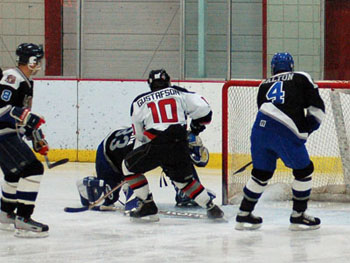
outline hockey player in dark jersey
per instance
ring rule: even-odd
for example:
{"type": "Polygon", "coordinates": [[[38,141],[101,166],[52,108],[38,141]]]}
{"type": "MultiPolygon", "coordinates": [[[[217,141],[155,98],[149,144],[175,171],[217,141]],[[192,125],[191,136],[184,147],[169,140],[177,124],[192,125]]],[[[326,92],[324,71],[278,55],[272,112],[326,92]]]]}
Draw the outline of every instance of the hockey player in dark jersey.
{"type": "Polygon", "coordinates": [[[3,75],[0,81],[0,165],[4,175],[4,180],[2,186],[1,208],[0,215],[0,229],[11,230],[15,229],[15,236],[26,237],[44,237],[48,235],[48,226],[44,224],[34,221],[31,217],[33,212],[39,188],[40,183],[44,170],[42,163],[36,157],[29,146],[23,140],[24,135],[32,141],[34,150],[45,156],[49,149],[42,132],[39,127],[45,122],[42,116],[36,114],[31,111],[33,92],[33,82],[31,78],[40,68],[41,63],[44,53],[41,46],[29,43],[24,43],[19,45],[16,51],[18,66],[15,68],[3,71],[3,75]]]}
{"type": "MultiPolygon", "coordinates": [[[[131,127],[118,129],[110,133],[99,145],[97,149],[95,167],[97,177],[93,176],[86,177],[77,181],[77,185],[82,205],[87,206],[100,198],[104,194],[108,192],[124,180],[124,176],[121,169],[121,164],[127,153],[134,149],[135,138],[132,134],[134,130],[131,127]]],[[[207,149],[203,145],[200,137],[189,133],[188,139],[192,162],[197,166],[201,167],[205,167],[209,159],[209,154],[207,149]]],[[[126,183],[123,187],[123,191],[125,195],[125,212],[129,211],[137,206],[137,199],[132,190],[126,183]]],[[[94,210],[105,211],[113,209],[114,203],[118,201],[119,197],[120,189],[118,189],[105,199],[104,203],[100,206],[96,206],[94,210]]],[[[176,192],[176,205],[180,207],[187,206],[196,206],[197,204],[191,199],[187,197],[174,185],[176,192]]],[[[195,178],[199,181],[195,168],[193,166],[193,173],[195,178]]],[[[214,199],[216,194],[209,192],[210,197],[214,199]]]]}
{"type": "Polygon", "coordinates": [[[202,184],[193,178],[193,173],[188,144],[186,127],[187,125],[187,117],[191,118],[191,130],[196,136],[205,129],[205,125],[211,121],[212,113],[209,105],[202,96],[179,87],[175,86],[171,86],[169,76],[163,68],[161,70],[152,70],[149,75],[148,81],[151,91],[140,95],[134,99],[131,108],[131,115],[133,127],[136,139],[143,145],[128,153],[122,165],[124,175],[126,180],[140,201],[137,209],[131,211],[130,216],[133,220],[140,220],[159,221],[158,210],[150,191],[147,179],[141,174],[160,166],[166,171],[168,176],[177,187],[187,196],[192,199],[200,206],[207,209],[207,214],[210,219],[222,219],[224,215],[223,211],[211,201],[207,191],[202,184]]]}
{"type": "Polygon", "coordinates": [[[320,125],[325,113],[325,105],[319,94],[318,88],[308,73],[293,71],[294,63],[292,56],[288,53],[277,53],[272,57],[271,66],[273,76],[260,83],[258,94],[258,111],[251,135],[251,154],[253,165],[251,177],[243,189],[244,195],[236,219],[236,229],[240,230],[249,229],[256,229],[261,226],[262,218],[254,216],[252,212],[273,174],[276,168],[276,159],[281,158],[285,165],[293,170],[294,181],[292,185],[293,203],[293,209],[290,219],[290,230],[316,229],[320,227],[320,219],[306,214],[307,205],[311,190],[312,182],[313,164],[309,157],[305,144],[307,139],[320,125]]]}

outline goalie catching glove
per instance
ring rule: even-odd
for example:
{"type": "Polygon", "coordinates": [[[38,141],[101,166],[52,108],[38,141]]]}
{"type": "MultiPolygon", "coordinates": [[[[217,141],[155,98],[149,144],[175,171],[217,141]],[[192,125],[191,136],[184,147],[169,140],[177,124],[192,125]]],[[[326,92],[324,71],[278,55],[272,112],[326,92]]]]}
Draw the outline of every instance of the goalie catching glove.
{"type": "Polygon", "coordinates": [[[209,152],[207,148],[203,146],[202,140],[199,136],[195,136],[191,131],[188,135],[190,154],[191,159],[196,166],[201,167],[205,167],[207,164],[209,160],[209,152]]]}
{"type": "Polygon", "coordinates": [[[43,117],[37,114],[32,113],[29,109],[23,109],[19,107],[13,107],[9,115],[18,121],[19,121],[20,125],[33,129],[38,129],[41,125],[45,123],[45,121],[43,117]]]}
{"type": "Polygon", "coordinates": [[[32,133],[32,139],[33,147],[34,151],[42,155],[47,155],[49,148],[47,141],[44,139],[45,137],[41,129],[34,129],[32,133]]]}

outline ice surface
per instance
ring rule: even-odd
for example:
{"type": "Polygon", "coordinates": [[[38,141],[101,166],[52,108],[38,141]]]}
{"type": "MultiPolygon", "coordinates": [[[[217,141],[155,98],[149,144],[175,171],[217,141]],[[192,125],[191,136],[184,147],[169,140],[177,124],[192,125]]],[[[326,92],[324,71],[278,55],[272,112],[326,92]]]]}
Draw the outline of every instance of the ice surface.
{"type": "MultiPolygon", "coordinates": [[[[80,206],[79,196],[75,185],[76,179],[94,174],[94,164],[70,163],[47,171],[42,182],[36,209],[33,218],[50,225],[50,234],[48,238],[40,239],[23,239],[14,237],[12,232],[0,231],[0,263],[19,262],[23,263],[60,262],[199,262],[245,262],[249,263],[280,262],[350,262],[350,204],[311,202],[309,213],[320,217],[323,223],[320,230],[301,232],[292,232],[288,230],[291,203],[287,201],[281,202],[274,202],[262,199],[254,213],[264,217],[263,227],[259,231],[242,232],[234,230],[234,219],[238,206],[223,206],[230,223],[212,223],[205,220],[171,218],[160,215],[160,222],[145,224],[132,223],[119,212],[103,212],[89,211],[78,213],[67,213],[62,210],[66,206],[80,206]]],[[[147,175],[156,202],[160,209],[174,210],[174,191],[172,186],[159,188],[159,169],[147,175]]],[[[220,171],[201,169],[200,174],[203,184],[217,193],[216,203],[221,204],[221,182],[220,171]]],[[[195,209],[196,212],[205,213],[204,209],[195,209]]]]}

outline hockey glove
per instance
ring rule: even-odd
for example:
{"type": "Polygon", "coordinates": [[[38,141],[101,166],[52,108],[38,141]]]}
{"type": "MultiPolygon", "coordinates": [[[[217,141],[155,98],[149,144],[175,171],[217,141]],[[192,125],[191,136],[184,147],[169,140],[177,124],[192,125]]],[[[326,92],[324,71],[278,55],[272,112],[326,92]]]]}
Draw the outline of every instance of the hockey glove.
{"type": "Polygon", "coordinates": [[[188,132],[188,136],[189,148],[191,149],[196,146],[203,146],[203,145],[202,141],[200,137],[195,135],[191,132],[188,132]]]}
{"type": "Polygon", "coordinates": [[[190,124],[191,132],[195,135],[200,135],[198,134],[206,129],[205,125],[203,125],[193,120],[192,120],[190,124]]]}
{"type": "Polygon", "coordinates": [[[39,115],[33,113],[28,109],[23,109],[19,107],[13,107],[13,108],[10,113],[10,116],[19,121],[21,125],[34,129],[38,129],[41,125],[45,123],[45,121],[43,117],[39,115]]]}
{"type": "Polygon", "coordinates": [[[34,129],[32,133],[32,139],[33,147],[34,151],[42,155],[47,155],[49,148],[47,141],[44,139],[45,137],[41,129],[34,129]]]}
{"type": "Polygon", "coordinates": [[[310,115],[309,114],[306,118],[309,128],[308,132],[309,134],[309,135],[319,128],[320,126],[320,124],[314,116],[310,115]]]}
{"type": "Polygon", "coordinates": [[[193,163],[198,167],[204,167],[208,164],[209,158],[209,152],[207,148],[203,146],[196,146],[191,149],[190,150],[190,156],[193,163]]]}

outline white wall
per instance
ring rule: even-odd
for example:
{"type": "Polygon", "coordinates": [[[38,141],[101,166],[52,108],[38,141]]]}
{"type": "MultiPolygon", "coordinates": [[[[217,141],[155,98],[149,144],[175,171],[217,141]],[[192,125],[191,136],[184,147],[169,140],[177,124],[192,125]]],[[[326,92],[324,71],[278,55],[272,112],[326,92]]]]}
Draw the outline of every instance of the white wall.
{"type": "MultiPolygon", "coordinates": [[[[46,118],[46,123],[43,127],[47,139],[52,149],[67,149],[94,150],[106,135],[112,130],[124,125],[130,125],[130,107],[133,100],[136,96],[143,92],[149,91],[146,81],[86,81],[66,80],[39,80],[35,82],[34,92],[33,111],[41,114],[46,118]]],[[[175,83],[172,84],[185,87],[204,96],[210,104],[214,113],[212,122],[201,136],[211,153],[221,153],[221,90],[223,82],[208,83],[200,82],[193,82],[175,83]]]]}
{"type": "MultiPolygon", "coordinates": [[[[121,126],[131,125],[130,116],[130,107],[134,98],[141,93],[149,91],[146,81],[87,81],[65,80],[39,80],[35,82],[34,93],[33,112],[42,114],[47,122],[43,128],[47,139],[52,149],[64,149],[95,150],[98,145],[109,132],[121,126]]],[[[223,82],[173,82],[172,84],[181,86],[202,95],[211,105],[213,112],[213,121],[200,136],[211,153],[221,153],[222,141],[222,90],[223,82]]],[[[326,104],[326,117],[319,130],[310,136],[308,147],[311,155],[320,156],[339,156],[338,144],[330,101],[329,89],[319,91],[326,104]]],[[[249,151],[249,142],[250,128],[255,118],[256,110],[256,95],[246,92],[241,92],[233,96],[234,100],[230,102],[231,107],[241,108],[242,115],[235,126],[238,130],[233,132],[231,140],[240,138],[246,142],[245,150],[249,151]],[[243,122],[247,126],[243,135],[243,122]]],[[[342,102],[348,134],[350,130],[350,115],[346,106],[350,104],[350,99],[348,95],[342,94],[342,102]]]]}

